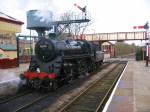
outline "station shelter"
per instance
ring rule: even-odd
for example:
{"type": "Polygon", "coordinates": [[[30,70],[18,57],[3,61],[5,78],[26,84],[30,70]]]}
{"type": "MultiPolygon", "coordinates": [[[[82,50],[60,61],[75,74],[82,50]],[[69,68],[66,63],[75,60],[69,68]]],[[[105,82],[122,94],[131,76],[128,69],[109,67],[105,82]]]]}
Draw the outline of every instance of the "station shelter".
{"type": "Polygon", "coordinates": [[[0,13],[0,68],[7,68],[7,66],[12,64],[16,62],[17,55],[16,38],[16,33],[20,33],[21,31],[21,27],[24,23],[8,15],[1,12],[0,13]]]}
{"type": "Polygon", "coordinates": [[[110,43],[112,42],[106,41],[108,42],[103,42],[102,45],[102,50],[104,53],[104,57],[107,58],[111,58],[115,57],[115,49],[114,44],[110,43]]]}

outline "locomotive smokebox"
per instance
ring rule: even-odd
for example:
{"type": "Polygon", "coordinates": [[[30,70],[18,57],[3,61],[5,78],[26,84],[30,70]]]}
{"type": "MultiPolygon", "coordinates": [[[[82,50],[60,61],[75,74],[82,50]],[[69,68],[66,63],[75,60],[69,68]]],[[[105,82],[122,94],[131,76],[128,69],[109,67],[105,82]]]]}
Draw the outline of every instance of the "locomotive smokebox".
{"type": "Polygon", "coordinates": [[[53,13],[51,11],[45,10],[31,10],[27,12],[27,29],[29,29],[36,30],[39,36],[44,36],[46,30],[48,30],[52,28],[52,19],[53,13]]]}

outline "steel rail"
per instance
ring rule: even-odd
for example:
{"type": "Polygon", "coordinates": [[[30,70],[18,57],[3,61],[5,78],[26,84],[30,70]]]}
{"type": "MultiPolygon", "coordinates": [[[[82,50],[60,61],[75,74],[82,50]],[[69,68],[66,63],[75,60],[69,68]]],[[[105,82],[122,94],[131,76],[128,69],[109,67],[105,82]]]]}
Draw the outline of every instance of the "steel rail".
{"type": "Polygon", "coordinates": [[[30,102],[27,104],[23,105],[17,109],[12,112],[21,112],[27,108],[31,106],[33,105],[31,104],[33,104],[49,96],[50,96],[51,93],[49,93],[43,96],[39,97],[31,102],[30,102]]]}
{"type": "MultiPolygon", "coordinates": [[[[27,104],[22,106],[14,111],[12,112],[20,112],[31,106],[33,104],[49,96],[51,94],[47,94],[47,95],[40,97],[39,98],[34,100],[31,102],[27,104]]],[[[106,67],[110,65],[111,64],[113,63],[108,63],[102,67],[101,68],[101,69],[106,67]]]]}
{"type": "Polygon", "coordinates": [[[17,95],[10,97],[9,95],[7,99],[7,97],[1,97],[0,100],[0,104],[3,104],[8,102],[19,97],[24,96],[27,94],[31,93],[33,91],[29,90],[30,91],[26,91],[22,93],[18,94],[15,94],[17,95]],[[2,101],[1,102],[1,100],[2,100],[2,101]]]}
{"type": "Polygon", "coordinates": [[[115,79],[112,85],[109,90],[108,90],[106,94],[100,103],[95,112],[99,112],[103,110],[104,107],[106,102],[107,102],[107,100],[111,94],[117,82],[120,77],[120,75],[126,66],[126,65],[121,69],[123,70],[119,71],[118,75],[115,79]]]}
{"type": "MultiPolygon", "coordinates": [[[[107,74],[109,74],[113,69],[118,68],[116,67],[120,65],[118,64],[117,64],[107,72],[103,74],[100,78],[101,79],[99,79],[92,84],[84,90],[77,96],[67,104],[61,109],[57,112],[62,112],[66,110],[64,109],[66,109],[71,105],[73,105],[71,104],[75,101],[81,96],[85,93],[96,84],[107,74]]],[[[110,65],[109,63],[108,65],[110,65]]]]}
{"type": "MultiPolygon", "coordinates": [[[[27,108],[31,106],[35,103],[36,103],[41,100],[49,96],[51,93],[49,93],[45,95],[37,98],[34,100],[26,104],[20,106],[16,109],[12,112],[20,112],[27,109],[27,108]]],[[[98,67],[101,69],[106,68],[108,66],[112,64],[113,63],[106,63],[105,65],[98,67]]],[[[90,74],[94,74],[96,72],[93,72],[90,74]]],[[[15,99],[15,97],[10,99],[13,99],[11,100],[15,99]]],[[[3,103],[5,103],[4,101],[3,103]]],[[[114,69],[114,68],[113,67],[113,69],[114,69]]],[[[106,74],[106,73],[105,72],[105,74],[106,74]]],[[[21,96],[21,95],[20,94],[20,96],[21,96]]],[[[17,97],[16,96],[16,98],[17,98],[17,97]]],[[[9,101],[10,101],[10,100],[9,99],[9,101]]]]}

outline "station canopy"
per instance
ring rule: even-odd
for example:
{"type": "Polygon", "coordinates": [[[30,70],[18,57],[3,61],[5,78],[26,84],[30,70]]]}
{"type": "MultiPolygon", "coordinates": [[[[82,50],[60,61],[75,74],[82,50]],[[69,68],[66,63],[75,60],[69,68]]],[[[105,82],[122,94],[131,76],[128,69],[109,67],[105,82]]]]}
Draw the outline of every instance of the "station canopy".
{"type": "Polygon", "coordinates": [[[0,13],[0,33],[4,34],[5,33],[17,33],[21,32],[21,25],[24,24],[24,23],[16,19],[1,12],[0,13]]]}

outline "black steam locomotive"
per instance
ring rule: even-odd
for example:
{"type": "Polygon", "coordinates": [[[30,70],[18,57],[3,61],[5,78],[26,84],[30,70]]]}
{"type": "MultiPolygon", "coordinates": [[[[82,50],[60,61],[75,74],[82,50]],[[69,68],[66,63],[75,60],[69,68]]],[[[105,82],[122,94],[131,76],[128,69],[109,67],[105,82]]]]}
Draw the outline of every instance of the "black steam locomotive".
{"type": "Polygon", "coordinates": [[[27,81],[27,85],[31,87],[36,89],[41,88],[52,89],[56,89],[58,85],[59,84],[63,82],[68,82],[80,76],[81,75],[85,75],[90,72],[92,71],[103,62],[103,54],[100,49],[99,46],[85,40],[59,40],[47,38],[42,38],[36,43],[35,48],[35,54],[31,59],[28,71],[24,72],[24,74],[22,74],[22,78],[26,80],[27,81]]]}
{"type": "MultiPolygon", "coordinates": [[[[31,10],[27,12],[27,28],[30,29],[35,30],[38,34],[39,39],[35,46],[35,55],[31,57],[30,66],[29,64],[29,69],[21,75],[21,78],[26,80],[27,83],[26,83],[29,87],[38,89],[41,88],[51,89],[55,89],[59,86],[57,85],[64,83],[69,82],[74,79],[77,78],[82,75],[86,75],[88,73],[92,71],[103,62],[103,54],[100,49],[99,46],[85,40],[72,40],[68,39],[64,40],[56,39],[57,35],[61,34],[61,31],[59,31],[59,25],[64,25],[65,27],[72,23],[77,23],[88,22],[91,20],[85,19],[74,20],[64,21],[52,21],[40,15],[43,15],[43,11],[39,10],[31,10]],[[49,34],[49,38],[45,38],[45,31],[50,30],[53,29],[55,34],[51,33],[49,34]]],[[[49,14],[48,18],[51,14],[51,11],[44,11],[44,14],[49,14]]]]}

